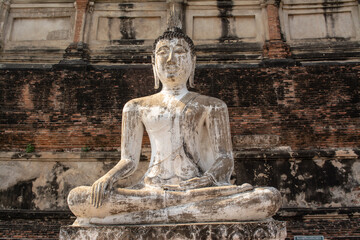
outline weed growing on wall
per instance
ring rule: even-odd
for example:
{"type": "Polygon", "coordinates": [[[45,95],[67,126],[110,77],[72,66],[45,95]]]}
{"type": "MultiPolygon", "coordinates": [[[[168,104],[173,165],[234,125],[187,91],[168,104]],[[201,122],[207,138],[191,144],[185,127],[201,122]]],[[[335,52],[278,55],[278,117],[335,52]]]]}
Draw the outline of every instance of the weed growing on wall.
{"type": "Polygon", "coordinates": [[[35,151],[35,147],[31,144],[28,144],[26,147],[25,151],[27,152],[25,153],[31,153],[35,151]]]}

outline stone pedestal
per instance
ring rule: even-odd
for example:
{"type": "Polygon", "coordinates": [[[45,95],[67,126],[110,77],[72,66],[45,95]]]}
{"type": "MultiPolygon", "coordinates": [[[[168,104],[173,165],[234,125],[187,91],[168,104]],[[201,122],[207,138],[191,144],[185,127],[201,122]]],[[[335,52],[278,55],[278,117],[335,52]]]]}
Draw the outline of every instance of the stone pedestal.
{"type": "Polygon", "coordinates": [[[277,221],[263,221],[259,222],[228,222],[206,223],[173,224],[159,225],[129,225],[107,226],[92,226],[88,227],[68,226],[62,227],[60,231],[60,240],[76,239],[77,240],[83,239],[100,240],[114,239],[131,240],[146,239],[150,240],[154,239],[159,240],[171,240],[202,239],[253,239],[285,239],[286,235],[286,223],[277,221]]]}

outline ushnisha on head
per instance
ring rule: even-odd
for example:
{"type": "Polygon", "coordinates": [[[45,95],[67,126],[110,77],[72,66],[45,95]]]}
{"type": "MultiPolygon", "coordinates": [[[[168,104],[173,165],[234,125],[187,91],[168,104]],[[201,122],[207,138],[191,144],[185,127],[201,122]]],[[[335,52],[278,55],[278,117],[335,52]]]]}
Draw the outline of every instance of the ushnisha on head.
{"type": "Polygon", "coordinates": [[[170,85],[177,84],[185,84],[188,80],[190,87],[194,87],[194,76],[196,61],[195,48],[192,40],[185,34],[184,34],[180,28],[174,27],[176,28],[169,28],[159,37],[155,41],[153,47],[153,53],[152,60],[155,82],[155,89],[159,89],[159,80],[164,84],[170,85]]]}

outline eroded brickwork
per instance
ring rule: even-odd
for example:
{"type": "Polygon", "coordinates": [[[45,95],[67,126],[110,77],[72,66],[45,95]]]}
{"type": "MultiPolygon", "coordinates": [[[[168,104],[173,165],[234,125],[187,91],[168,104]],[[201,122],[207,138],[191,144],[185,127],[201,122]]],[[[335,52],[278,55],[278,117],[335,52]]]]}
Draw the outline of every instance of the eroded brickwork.
{"type": "Polygon", "coordinates": [[[279,1],[268,1],[268,4],[266,8],[267,12],[268,21],[269,39],[265,42],[264,47],[264,57],[267,57],[271,59],[280,59],[287,58],[291,56],[290,49],[283,39],[280,25],[279,12],[279,1]]]}
{"type": "Polygon", "coordinates": [[[74,38],[74,42],[78,42],[82,40],[82,36],[85,22],[85,15],[88,3],[88,0],[76,0],[75,5],[76,9],[75,28],[74,38]]]}

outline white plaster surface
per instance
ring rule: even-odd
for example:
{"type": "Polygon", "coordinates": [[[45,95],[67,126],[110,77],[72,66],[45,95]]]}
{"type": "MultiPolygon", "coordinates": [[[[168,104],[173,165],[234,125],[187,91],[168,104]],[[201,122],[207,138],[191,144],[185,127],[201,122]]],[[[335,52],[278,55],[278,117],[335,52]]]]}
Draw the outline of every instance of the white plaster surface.
{"type": "MultiPolygon", "coordinates": [[[[67,204],[66,199],[69,192],[72,188],[81,185],[90,185],[107,171],[114,163],[108,160],[98,162],[83,158],[82,161],[74,161],[81,158],[79,153],[65,153],[57,155],[53,153],[42,152],[37,161],[31,158],[33,154],[28,154],[31,160],[11,160],[10,156],[7,161],[0,161],[0,191],[4,192],[9,191],[8,195],[15,195],[20,193],[11,191],[16,185],[25,182],[31,182],[32,186],[31,191],[35,198],[31,200],[29,195],[26,196],[18,195],[17,201],[21,204],[24,201],[30,201],[36,209],[43,210],[67,209],[67,204]],[[60,161],[55,161],[57,159],[60,161]]],[[[117,183],[117,186],[130,186],[135,184],[141,179],[147,168],[149,162],[140,162],[139,167],[135,173],[129,178],[123,179],[117,183]]],[[[8,203],[0,201],[0,209],[9,209],[8,203]]],[[[14,155],[17,153],[11,153],[8,155],[14,155]]]]}
{"type": "Polygon", "coordinates": [[[152,40],[156,38],[160,34],[161,24],[161,17],[142,17],[130,18],[125,20],[120,18],[99,17],[98,21],[99,21],[98,25],[97,34],[97,40],[104,41],[118,40],[125,39],[127,34],[124,34],[124,30],[128,32],[133,31],[133,37],[137,39],[144,40],[152,40]]]}
{"type": "MultiPolygon", "coordinates": [[[[213,40],[218,39],[222,37],[222,22],[221,18],[208,16],[196,16],[193,20],[193,36],[194,40],[213,40]]],[[[256,25],[255,16],[239,16],[235,17],[229,18],[229,23],[230,29],[229,35],[238,38],[246,38],[253,39],[257,36],[256,29],[256,25]]]]}
{"type": "Polygon", "coordinates": [[[71,26],[70,17],[60,17],[56,18],[37,18],[33,19],[23,18],[18,18],[14,19],[12,29],[11,37],[11,41],[41,40],[65,40],[69,39],[71,26]]]}

